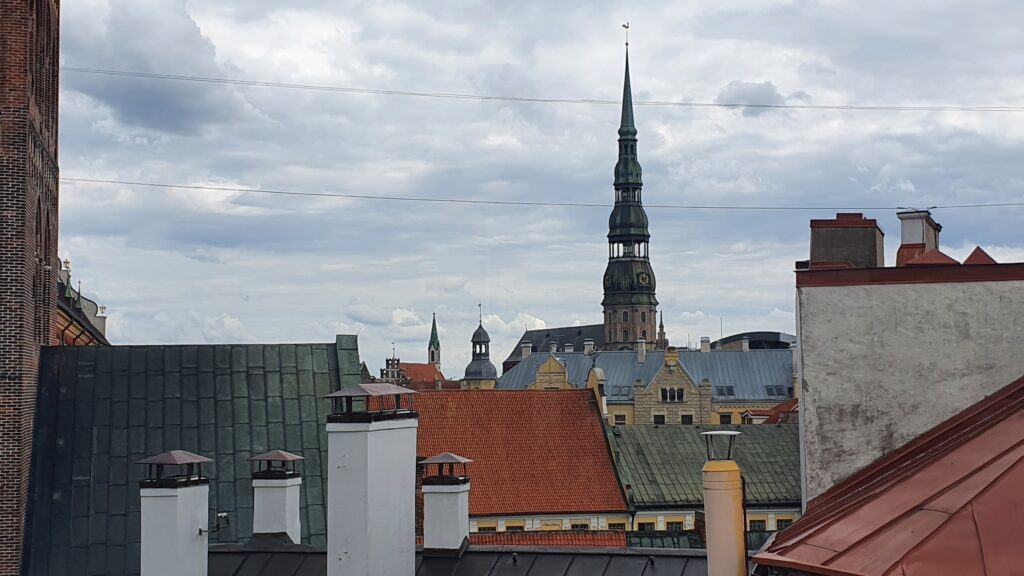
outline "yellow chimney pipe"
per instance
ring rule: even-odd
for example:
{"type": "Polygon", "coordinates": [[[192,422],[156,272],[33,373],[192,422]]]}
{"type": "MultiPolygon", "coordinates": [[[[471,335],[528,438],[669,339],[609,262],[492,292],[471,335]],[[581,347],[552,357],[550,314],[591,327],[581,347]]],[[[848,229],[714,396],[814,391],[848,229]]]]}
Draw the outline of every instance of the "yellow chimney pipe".
{"type": "Polygon", "coordinates": [[[731,444],[738,432],[717,431],[704,434],[709,445],[709,459],[703,467],[704,504],[706,528],[706,541],[709,576],[746,576],[747,570],[742,481],[739,466],[731,458],[731,444]],[[714,437],[719,435],[728,435],[729,449],[725,459],[713,459],[713,452],[710,445],[714,437]]]}

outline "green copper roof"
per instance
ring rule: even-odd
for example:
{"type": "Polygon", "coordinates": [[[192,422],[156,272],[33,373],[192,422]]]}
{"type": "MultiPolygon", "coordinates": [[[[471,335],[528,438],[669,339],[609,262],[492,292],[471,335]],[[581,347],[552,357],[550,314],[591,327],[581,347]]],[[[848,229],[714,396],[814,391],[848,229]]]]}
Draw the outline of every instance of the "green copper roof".
{"type": "Polygon", "coordinates": [[[628,56],[628,48],[626,56],[624,86],[623,91],[621,121],[619,131],[620,137],[635,137],[637,133],[635,127],[632,104],[631,87],[628,56]]]}
{"type": "Polygon", "coordinates": [[[436,314],[433,315],[431,333],[429,343],[429,348],[434,349],[440,349],[440,343],[437,329],[436,318],[436,314]]]}

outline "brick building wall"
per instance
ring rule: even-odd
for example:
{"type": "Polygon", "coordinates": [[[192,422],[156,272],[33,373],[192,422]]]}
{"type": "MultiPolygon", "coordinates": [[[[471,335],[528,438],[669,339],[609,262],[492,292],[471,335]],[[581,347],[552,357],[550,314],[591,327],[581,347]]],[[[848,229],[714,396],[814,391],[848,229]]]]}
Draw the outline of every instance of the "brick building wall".
{"type": "Polygon", "coordinates": [[[59,29],[59,0],[0,0],[0,463],[0,576],[20,573],[21,565],[40,346],[51,342],[51,318],[55,310],[57,258],[57,132],[59,29]]]}

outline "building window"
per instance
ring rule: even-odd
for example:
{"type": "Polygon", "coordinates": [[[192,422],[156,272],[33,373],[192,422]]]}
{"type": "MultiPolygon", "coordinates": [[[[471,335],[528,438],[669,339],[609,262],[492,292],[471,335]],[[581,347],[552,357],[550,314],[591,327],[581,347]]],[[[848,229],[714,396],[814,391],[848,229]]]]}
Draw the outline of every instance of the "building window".
{"type": "Polygon", "coordinates": [[[693,416],[688,414],[684,414],[680,416],[681,422],[679,422],[683,425],[692,425],[693,423],[693,416]]]}
{"type": "Polygon", "coordinates": [[[684,393],[684,389],[680,388],[661,388],[661,402],[685,402],[684,393]]]}
{"type": "Polygon", "coordinates": [[[478,526],[477,532],[484,533],[489,533],[496,532],[496,526],[478,526]]]}
{"type": "Polygon", "coordinates": [[[622,314],[622,320],[624,323],[629,321],[629,314],[627,311],[623,311],[622,314]]]}
{"type": "Polygon", "coordinates": [[[641,522],[637,524],[637,531],[655,531],[655,522],[641,522]]]}
{"type": "Polygon", "coordinates": [[[647,332],[646,330],[642,330],[641,335],[641,336],[645,341],[647,338],[647,332]]]}
{"type": "Polygon", "coordinates": [[[626,415],[624,414],[615,414],[614,417],[614,424],[617,425],[625,425],[626,423],[626,415]]]}
{"type": "Polygon", "coordinates": [[[666,529],[670,531],[681,531],[685,530],[685,522],[667,522],[666,529]]]}
{"type": "Polygon", "coordinates": [[[766,520],[750,520],[749,525],[749,530],[753,532],[761,532],[766,531],[766,520]]]}
{"type": "Polygon", "coordinates": [[[646,316],[646,312],[641,312],[641,322],[644,323],[647,321],[646,316]]]}
{"type": "Polygon", "coordinates": [[[622,341],[624,342],[628,342],[629,340],[629,331],[627,330],[623,330],[622,335],[622,341]]]}
{"type": "Polygon", "coordinates": [[[521,532],[525,529],[524,525],[506,525],[505,531],[508,532],[521,532]]]}
{"type": "Polygon", "coordinates": [[[730,414],[720,414],[719,418],[720,420],[720,424],[732,424],[732,415],[730,414]]]}
{"type": "Polygon", "coordinates": [[[588,530],[591,528],[590,527],[589,523],[572,523],[570,526],[571,530],[588,530]]]}
{"type": "Polygon", "coordinates": [[[776,522],[777,530],[781,531],[789,527],[794,521],[790,519],[777,519],[776,522]]]}
{"type": "Polygon", "coordinates": [[[664,414],[660,414],[658,415],[654,415],[653,418],[653,423],[656,425],[664,425],[665,423],[665,416],[664,414]]]}
{"type": "Polygon", "coordinates": [[[610,530],[625,531],[625,523],[609,523],[608,525],[608,529],[610,530]]]}
{"type": "Polygon", "coordinates": [[[722,397],[735,397],[735,386],[716,386],[715,391],[716,395],[722,397]]]}

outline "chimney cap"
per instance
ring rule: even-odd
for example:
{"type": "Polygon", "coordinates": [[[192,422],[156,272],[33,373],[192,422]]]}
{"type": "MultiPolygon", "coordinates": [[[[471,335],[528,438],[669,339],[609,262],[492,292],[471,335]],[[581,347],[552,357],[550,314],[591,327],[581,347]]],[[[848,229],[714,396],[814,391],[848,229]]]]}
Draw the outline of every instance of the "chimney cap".
{"type": "Polygon", "coordinates": [[[735,439],[742,433],[737,430],[713,430],[700,433],[705,438],[708,461],[721,460],[731,460],[735,439]],[[726,441],[725,452],[724,457],[718,453],[722,448],[715,441],[716,438],[720,438],[726,441]],[[718,445],[719,449],[716,449],[716,445],[718,445]]]}
{"type": "Polygon", "coordinates": [[[261,461],[286,462],[304,460],[303,456],[298,455],[281,450],[272,450],[265,453],[255,456],[249,458],[250,461],[261,461]]]}
{"type": "Polygon", "coordinates": [[[178,465],[197,464],[213,462],[213,460],[209,458],[182,450],[172,450],[136,462],[137,464],[154,465],[178,465]]]}
{"type": "Polygon", "coordinates": [[[324,397],[332,400],[332,413],[328,415],[328,423],[362,423],[393,419],[418,418],[417,414],[412,407],[412,395],[417,394],[416,391],[389,383],[361,383],[344,387],[324,397]],[[406,403],[402,402],[402,397],[410,397],[406,403]]]}
{"type": "Polygon", "coordinates": [[[448,452],[441,453],[421,461],[421,464],[462,464],[473,463],[473,460],[448,452]]]}

